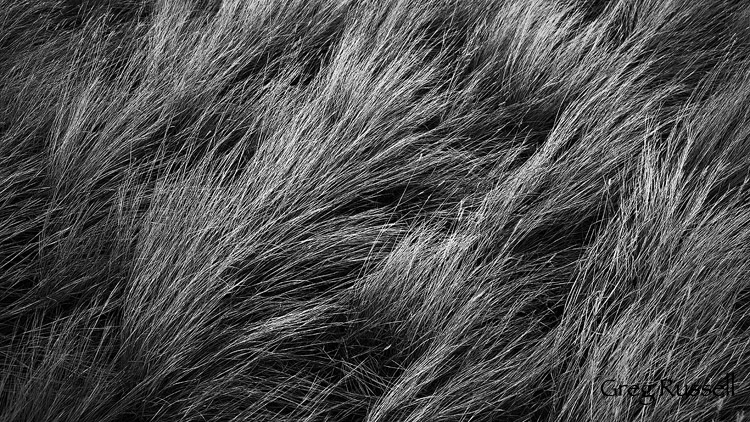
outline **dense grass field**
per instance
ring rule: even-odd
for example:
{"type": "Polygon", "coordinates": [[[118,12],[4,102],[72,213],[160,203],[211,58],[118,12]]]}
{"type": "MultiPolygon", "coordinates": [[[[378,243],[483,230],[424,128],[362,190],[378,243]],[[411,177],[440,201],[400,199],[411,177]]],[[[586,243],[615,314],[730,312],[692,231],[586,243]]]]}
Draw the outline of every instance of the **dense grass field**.
{"type": "Polygon", "coordinates": [[[750,3],[738,0],[391,0],[0,0],[0,421],[144,422],[149,421],[686,421],[750,421],[750,3]]]}

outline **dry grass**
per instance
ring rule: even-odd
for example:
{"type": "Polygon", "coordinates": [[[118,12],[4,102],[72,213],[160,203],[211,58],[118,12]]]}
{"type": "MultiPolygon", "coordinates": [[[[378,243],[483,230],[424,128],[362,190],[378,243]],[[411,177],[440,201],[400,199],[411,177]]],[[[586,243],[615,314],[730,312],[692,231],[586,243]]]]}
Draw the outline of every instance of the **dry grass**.
{"type": "Polygon", "coordinates": [[[5,421],[696,421],[740,421],[750,408],[750,15],[744,1],[594,0],[418,1],[240,0],[4,0],[0,2],[0,420],[5,421]],[[662,396],[645,407],[634,397],[606,397],[599,390],[604,379],[634,384],[666,378],[711,382],[733,371],[738,393],[727,398],[662,396]]]}

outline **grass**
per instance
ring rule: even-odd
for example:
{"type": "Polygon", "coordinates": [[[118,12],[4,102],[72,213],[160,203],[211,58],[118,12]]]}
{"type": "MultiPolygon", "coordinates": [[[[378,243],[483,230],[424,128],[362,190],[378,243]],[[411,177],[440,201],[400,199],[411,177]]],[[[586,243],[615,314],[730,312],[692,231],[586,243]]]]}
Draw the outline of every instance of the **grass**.
{"type": "Polygon", "coordinates": [[[1,0],[0,11],[0,421],[744,421],[750,407],[750,8],[741,1],[615,0],[404,1],[290,0],[1,0]],[[667,379],[714,383],[730,372],[736,377],[735,396],[660,397],[647,406],[634,397],[603,395],[603,381],[631,384],[667,379]]]}

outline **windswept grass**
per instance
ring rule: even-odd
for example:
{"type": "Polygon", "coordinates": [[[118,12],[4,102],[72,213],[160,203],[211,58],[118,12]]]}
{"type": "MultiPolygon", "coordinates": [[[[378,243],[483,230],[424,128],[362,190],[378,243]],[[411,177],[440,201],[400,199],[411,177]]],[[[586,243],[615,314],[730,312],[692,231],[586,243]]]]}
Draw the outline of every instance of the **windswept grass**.
{"type": "Polygon", "coordinates": [[[750,9],[743,1],[616,0],[384,1],[311,0],[1,0],[0,5],[0,421],[371,421],[743,421],[750,410],[750,9]],[[735,396],[662,397],[645,406],[635,397],[606,397],[599,388],[606,379],[632,384],[664,379],[714,383],[730,372],[736,377],[735,396]]]}

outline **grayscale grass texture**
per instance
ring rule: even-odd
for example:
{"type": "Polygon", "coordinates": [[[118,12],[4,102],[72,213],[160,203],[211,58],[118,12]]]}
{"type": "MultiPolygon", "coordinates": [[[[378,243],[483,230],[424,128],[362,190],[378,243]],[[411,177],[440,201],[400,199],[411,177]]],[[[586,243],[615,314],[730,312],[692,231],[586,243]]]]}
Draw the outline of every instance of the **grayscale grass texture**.
{"type": "Polygon", "coordinates": [[[1,0],[0,5],[0,421],[378,421],[742,421],[750,410],[750,7],[745,1],[617,0],[335,1],[331,0],[1,0]],[[734,372],[737,395],[726,397],[664,397],[646,407],[632,397],[604,397],[599,386],[606,378],[632,383],[655,379],[712,380],[734,372]]]}

